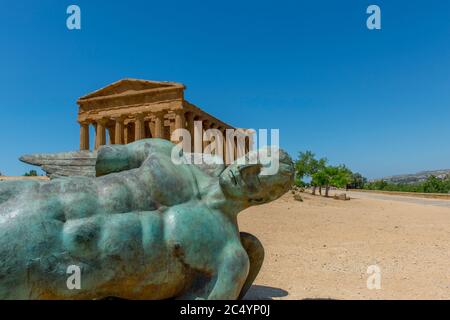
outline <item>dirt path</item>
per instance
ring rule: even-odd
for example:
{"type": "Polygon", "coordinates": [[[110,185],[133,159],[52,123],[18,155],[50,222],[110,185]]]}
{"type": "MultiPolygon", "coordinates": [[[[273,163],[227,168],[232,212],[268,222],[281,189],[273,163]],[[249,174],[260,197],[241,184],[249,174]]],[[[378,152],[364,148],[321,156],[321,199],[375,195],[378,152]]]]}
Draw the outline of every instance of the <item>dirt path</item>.
{"type": "Polygon", "coordinates": [[[377,199],[382,200],[393,201],[397,201],[409,203],[413,203],[423,205],[430,205],[435,206],[450,207],[450,200],[445,200],[431,199],[412,197],[406,196],[392,195],[378,194],[376,193],[362,192],[346,191],[347,195],[353,198],[377,199]]]}
{"type": "Polygon", "coordinates": [[[266,250],[266,260],[253,288],[249,292],[247,298],[272,299],[306,299],[310,298],[337,299],[450,299],[450,210],[446,207],[386,199],[358,198],[347,201],[336,200],[303,194],[304,202],[295,201],[290,193],[272,203],[248,209],[240,214],[239,219],[241,230],[253,233],[262,241],[266,250]],[[373,264],[381,269],[381,289],[367,289],[367,268],[373,264]]]}

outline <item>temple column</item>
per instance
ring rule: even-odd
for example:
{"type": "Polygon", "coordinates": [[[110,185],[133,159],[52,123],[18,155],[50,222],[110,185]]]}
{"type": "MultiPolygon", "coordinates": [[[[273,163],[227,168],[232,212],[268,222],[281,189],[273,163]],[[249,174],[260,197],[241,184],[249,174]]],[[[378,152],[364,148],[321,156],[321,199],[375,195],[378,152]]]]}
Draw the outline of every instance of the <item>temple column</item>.
{"type": "Polygon", "coordinates": [[[220,130],[222,134],[223,144],[223,149],[222,151],[224,164],[226,164],[226,134],[225,129],[226,131],[225,127],[222,127],[221,125],[220,130]]]}
{"type": "Polygon", "coordinates": [[[246,146],[247,148],[246,153],[247,153],[253,150],[254,146],[253,145],[255,141],[255,139],[256,131],[252,129],[247,129],[246,131],[248,135],[248,144],[246,146]]]}
{"type": "Polygon", "coordinates": [[[194,146],[194,114],[191,112],[189,112],[185,114],[185,115],[187,126],[187,128],[190,134],[191,138],[191,150],[193,150],[194,146]]]}
{"type": "Polygon", "coordinates": [[[125,144],[130,143],[130,141],[128,135],[128,124],[125,124],[124,122],[123,127],[123,143],[125,144]]]}
{"type": "Polygon", "coordinates": [[[164,134],[164,114],[163,112],[159,112],[155,114],[155,122],[154,126],[155,138],[163,138],[164,134]]]}
{"type": "Polygon", "coordinates": [[[87,122],[84,122],[80,123],[80,150],[88,150],[90,149],[89,142],[89,125],[87,122]]]}
{"type": "Polygon", "coordinates": [[[223,144],[217,144],[217,150],[218,154],[220,151],[220,156],[221,154],[223,160],[225,160],[224,157],[224,153],[225,137],[223,133],[223,127],[219,125],[218,124],[216,129],[219,130],[221,137],[221,143],[223,144]],[[219,149],[220,147],[222,148],[221,150],[219,149]]]}
{"type": "Polygon", "coordinates": [[[207,120],[203,120],[203,133],[202,137],[203,145],[203,152],[209,144],[210,142],[204,139],[205,137],[205,132],[209,129],[210,123],[210,121],[206,119],[207,120]]]}
{"type": "Polygon", "coordinates": [[[150,131],[151,138],[155,138],[155,126],[154,119],[150,119],[148,122],[149,131],[150,131]]]}
{"type": "MultiPolygon", "coordinates": [[[[195,153],[202,153],[203,147],[203,135],[202,126],[194,126],[193,129],[193,135],[192,137],[194,145],[193,149],[195,153]],[[198,142],[195,141],[199,140],[198,141],[198,142]]],[[[201,119],[197,116],[198,117],[194,117],[194,123],[197,122],[201,122],[201,119]]]]}
{"type": "Polygon", "coordinates": [[[224,152],[226,164],[228,165],[232,163],[235,159],[235,138],[233,133],[235,129],[229,128],[228,127],[225,131],[225,141],[224,146],[225,152],[224,152]],[[233,130],[229,132],[231,133],[227,133],[228,130],[233,130]]]}
{"type": "Polygon", "coordinates": [[[236,159],[237,159],[245,155],[246,153],[246,146],[248,139],[247,140],[246,130],[242,129],[243,128],[239,128],[237,129],[236,130],[237,135],[236,142],[235,155],[236,159]]]}
{"type": "Polygon", "coordinates": [[[108,143],[111,144],[115,144],[115,125],[107,128],[108,132],[108,143]]]}
{"type": "Polygon", "coordinates": [[[169,118],[168,121],[169,123],[168,128],[169,130],[167,131],[166,129],[165,134],[164,138],[168,140],[171,140],[171,136],[173,131],[174,131],[175,127],[174,119],[169,118]]]}
{"type": "MultiPolygon", "coordinates": [[[[220,137],[218,138],[216,134],[217,131],[219,126],[218,125],[217,123],[213,123],[210,125],[210,129],[215,129],[213,135],[214,139],[212,143],[212,147],[214,150],[214,155],[219,155],[219,148],[223,145],[217,140],[221,138],[220,137]]],[[[220,152],[221,155],[223,153],[221,152],[220,152]]]]}
{"type": "Polygon", "coordinates": [[[123,117],[119,117],[115,119],[115,139],[114,143],[117,144],[124,144],[124,119],[123,117]]]}
{"type": "Polygon", "coordinates": [[[138,114],[137,116],[136,114],[135,129],[135,141],[140,140],[145,138],[145,137],[144,116],[142,114],[138,114]]]}
{"type": "Polygon", "coordinates": [[[105,145],[106,141],[106,125],[107,121],[104,119],[100,119],[102,120],[98,120],[96,124],[96,132],[95,145],[95,149],[98,149],[100,146],[105,145]]]}
{"type": "Polygon", "coordinates": [[[180,110],[175,113],[175,129],[181,129],[185,128],[185,118],[184,111],[180,110]]]}
{"type": "MultiPolygon", "coordinates": [[[[191,152],[192,150],[192,140],[187,137],[184,136],[185,131],[183,130],[181,131],[183,132],[178,132],[174,135],[175,134],[171,133],[171,138],[172,142],[177,143],[183,142],[182,143],[182,147],[185,152],[191,152]]],[[[183,110],[177,110],[175,112],[174,131],[181,129],[186,129],[186,124],[185,111],[183,110]]]]}

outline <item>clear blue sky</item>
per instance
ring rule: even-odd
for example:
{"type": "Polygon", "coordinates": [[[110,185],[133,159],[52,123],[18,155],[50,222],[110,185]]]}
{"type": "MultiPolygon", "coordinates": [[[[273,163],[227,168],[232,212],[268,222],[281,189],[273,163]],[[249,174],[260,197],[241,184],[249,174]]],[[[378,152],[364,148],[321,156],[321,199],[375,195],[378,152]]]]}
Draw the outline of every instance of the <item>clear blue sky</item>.
{"type": "Polygon", "coordinates": [[[79,128],[76,121],[78,97],[124,77],[176,81],[187,84],[186,98],[193,103],[234,126],[258,128],[280,128],[281,145],[295,157],[298,151],[310,149],[320,156],[325,156],[334,164],[343,163],[370,178],[429,169],[450,168],[450,1],[363,1],[359,0],[307,1],[234,1],[156,1],[148,0],[106,1],[64,0],[8,1],[1,0],[0,21],[0,94],[1,126],[0,171],[9,175],[20,175],[32,167],[20,163],[17,159],[21,154],[76,150],[79,145],[79,128]],[[82,13],[82,31],[69,31],[66,27],[66,7],[71,4],[80,5],[82,13]],[[366,27],[366,7],[371,4],[380,5],[382,13],[382,30],[370,32],[366,27]]]}

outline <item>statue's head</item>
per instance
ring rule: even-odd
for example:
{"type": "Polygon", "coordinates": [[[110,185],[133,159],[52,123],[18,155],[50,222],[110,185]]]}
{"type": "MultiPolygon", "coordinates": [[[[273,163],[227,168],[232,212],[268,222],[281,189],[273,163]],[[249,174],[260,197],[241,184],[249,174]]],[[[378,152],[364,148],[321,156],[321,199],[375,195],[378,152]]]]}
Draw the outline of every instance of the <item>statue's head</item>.
{"type": "Polygon", "coordinates": [[[278,198],[289,190],[293,182],[294,176],[294,166],[292,161],[288,154],[280,149],[272,150],[269,153],[270,148],[265,148],[257,151],[249,152],[242,161],[237,160],[227,167],[220,175],[220,185],[226,197],[244,202],[248,206],[270,202],[278,198]]]}

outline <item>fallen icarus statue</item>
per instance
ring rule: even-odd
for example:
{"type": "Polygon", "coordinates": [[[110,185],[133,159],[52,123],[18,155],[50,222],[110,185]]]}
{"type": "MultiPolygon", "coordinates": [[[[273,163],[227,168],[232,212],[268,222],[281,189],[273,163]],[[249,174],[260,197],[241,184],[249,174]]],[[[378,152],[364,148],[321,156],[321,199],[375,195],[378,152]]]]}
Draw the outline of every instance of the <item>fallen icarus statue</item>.
{"type": "Polygon", "coordinates": [[[98,150],[95,169],[97,177],[68,177],[45,181],[18,181],[0,182],[0,299],[99,299],[107,297],[116,297],[128,299],[235,299],[243,297],[256,277],[263,261],[264,251],[260,242],[253,235],[238,232],[237,214],[250,206],[269,202],[281,196],[290,188],[294,171],[292,161],[286,153],[280,150],[278,172],[273,175],[263,175],[264,165],[234,163],[226,167],[218,164],[215,170],[203,170],[199,166],[188,164],[174,164],[171,157],[174,144],[162,139],[145,139],[126,145],[103,146],[98,150]],[[79,286],[72,287],[69,278],[79,269],[79,286]]]}

